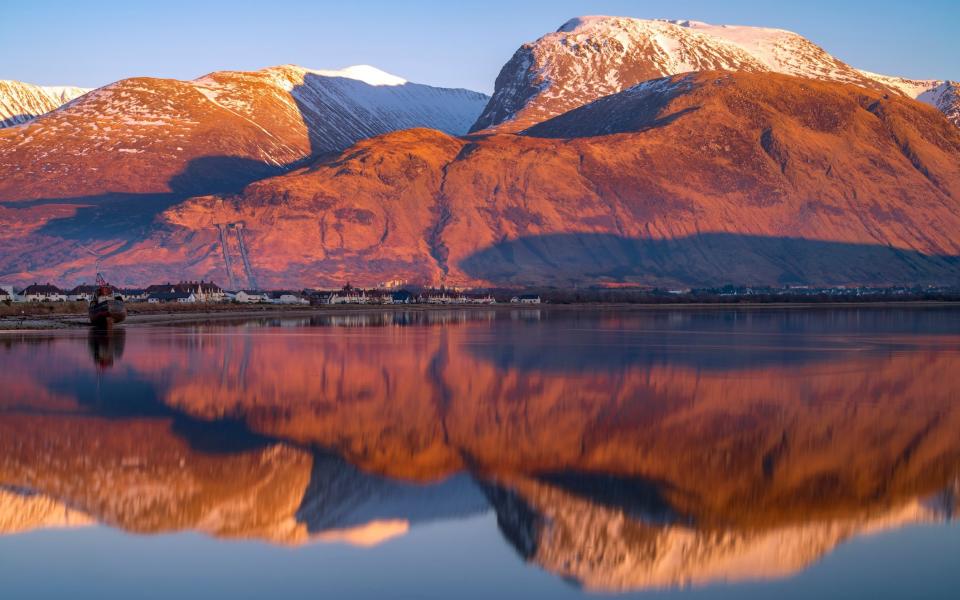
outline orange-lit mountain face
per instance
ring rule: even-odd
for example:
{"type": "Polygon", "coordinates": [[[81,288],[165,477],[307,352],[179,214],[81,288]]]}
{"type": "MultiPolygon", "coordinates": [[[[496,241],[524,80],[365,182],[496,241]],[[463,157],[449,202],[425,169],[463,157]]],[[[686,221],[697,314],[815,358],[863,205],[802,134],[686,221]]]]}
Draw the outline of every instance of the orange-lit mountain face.
{"type": "Polygon", "coordinates": [[[4,232],[4,271],[48,279],[82,270],[90,259],[76,254],[74,238],[101,235],[100,244],[113,249],[111,269],[130,281],[163,279],[174,264],[189,276],[227,280],[217,224],[242,223],[252,267],[262,285],[369,283],[397,277],[413,281],[467,285],[564,285],[621,282],[652,285],[896,283],[955,283],[960,281],[960,132],[929,106],[879,91],[779,75],[715,72],[656,79],[515,134],[458,138],[432,130],[407,130],[363,141],[343,153],[285,175],[253,183],[237,195],[196,197],[160,211],[145,238],[128,239],[110,224],[123,216],[94,208],[75,210],[49,222],[37,213],[49,207],[8,207],[2,210],[21,227],[4,232]]]}
{"type": "Polygon", "coordinates": [[[365,66],[332,73],[285,66],[249,73],[221,72],[189,82],[136,78],[101,88],[26,124],[0,130],[0,280],[20,285],[47,279],[71,284],[91,278],[97,252],[116,283],[134,285],[174,278],[213,279],[231,287],[337,286],[404,279],[413,283],[476,286],[644,285],[681,287],[729,284],[960,284],[960,130],[949,122],[956,91],[949,82],[908,80],[855,70],[802,37],[782,30],[585,16],[521,49],[501,74],[493,98],[470,92],[418,86],[365,66]],[[463,136],[481,110],[472,135],[463,136]]]}
{"type": "MultiPolygon", "coordinates": [[[[193,195],[240,191],[246,183],[282,172],[311,157],[342,150],[361,139],[409,127],[429,127],[455,134],[465,133],[488,97],[465,90],[437,88],[408,82],[370,67],[352,67],[339,71],[313,71],[290,65],[253,72],[217,72],[193,81],[144,78],[126,79],[91,92],[69,105],[20,126],[0,129],[0,221],[6,230],[0,239],[0,275],[4,281],[25,281],[41,271],[60,273],[56,279],[85,278],[90,256],[80,245],[106,255],[148,240],[151,232],[167,227],[156,219],[159,213],[193,195]]],[[[165,263],[161,270],[185,274],[182,256],[172,256],[153,246],[151,262],[165,263]]]]}
{"type": "Polygon", "coordinates": [[[410,83],[370,67],[353,67],[339,71],[317,71],[288,65],[251,72],[216,72],[193,81],[147,78],[126,79],[91,92],[69,105],[21,126],[0,131],[0,197],[3,201],[73,199],[109,194],[195,194],[237,189],[247,182],[277,172],[302,159],[324,153],[342,150],[361,139],[409,127],[430,127],[456,134],[464,133],[486,99],[482,94],[410,83]]]}

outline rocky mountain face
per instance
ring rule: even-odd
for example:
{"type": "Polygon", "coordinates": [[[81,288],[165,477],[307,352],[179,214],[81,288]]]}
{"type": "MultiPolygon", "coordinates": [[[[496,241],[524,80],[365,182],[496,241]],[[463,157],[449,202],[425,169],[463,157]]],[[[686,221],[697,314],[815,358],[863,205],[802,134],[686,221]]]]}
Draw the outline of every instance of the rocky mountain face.
{"type": "Polygon", "coordinates": [[[949,81],[944,82],[939,82],[918,96],[919,100],[930,103],[943,113],[952,123],[960,125],[960,83],[949,81]]]}
{"type": "Polygon", "coordinates": [[[95,253],[103,257],[116,284],[140,284],[177,277],[214,279],[230,286],[281,287],[364,285],[391,279],[472,286],[806,284],[953,284],[960,281],[960,165],[960,129],[949,125],[959,106],[956,83],[888,77],[854,69],[799,35],[781,30],[607,17],[582,17],[521,48],[500,74],[494,96],[416,85],[367,66],[331,72],[284,66],[253,72],[218,72],[189,82],[143,78],[118,81],[21,126],[0,129],[0,280],[18,285],[49,279],[71,284],[91,279],[95,253]]]}
{"type": "Polygon", "coordinates": [[[47,113],[61,106],[90,91],[89,89],[69,86],[40,86],[22,82],[9,80],[0,80],[0,128],[21,124],[29,121],[36,117],[47,113]]]}
{"type": "Polygon", "coordinates": [[[217,72],[193,81],[145,78],[126,79],[88,93],[75,103],[18,127],[0,131],[0,201],[73,198],[112,194],[196,194],[238,189],[250,181],[276,173],[304,158],[343,149],[360,139],[410,127],[430,127],[456,135],[465,132],[488,98],[480,93],[410,83],[370,67],[353,67],[340,71],[315,71],[289,65],[252,72],[217,72]]]}
{"type": "Polygon", "coordinates": [[[935,107],[951,122],[960,127],[960,83],[952,81],[926,80],[915,80],[904,78],[881,75],[864,71],[860,71],[867,77],[900,91],[905,95],[935,107]]]}
{"type": "Polygon", "coordinates": [[[116,250],[110,260],[119,276],[135,282],[167,277],[171,264],[188,265],[188,277],[227,280],[218,224],[242,222],[252,270],[263,285],[335,285],[347,280],[367,284],[395,277],[421,282],[466,285],[560,285],[626,283],[671,286],[726,284],[948,283],[960,280],[960,205],[960,132],[931,107],[877,90],[773,74],[706,72],[651,81],[514,134],[459,138],[429,129],[406,130],[362,141],[347,151],[281,176],[253,183],[238,195],[197,197],[162,210],[144,238],[130,239],[110,223],[124,216],[98,212],[66,214],[55,224],[44,220],[35,206],[5,207],[8,220],[16,215],[25,233],[5,232],[0,272],[23,273],[19,279],[52,278],[79,271],[91,260],[76,253],[71,235],[88,219],[115,236],[101,235],[97,243],[116,250]]]}
{"type": "Polygon", "coordinates": [[[958,125],[955,83],[937,81],[919,81],[873,74],[853,68],[800,35],[780,29],[739,26],[712,25],[696,21],[647,20],[621,17],[590,16],[571,19],[556,31],[520,47],[498,76],[493,97],[471,130],[518,131],[608,95],[620,92],[646,80],[693,71],[724,70],[748,72],[771,72],[858,85],[871,89],[883,89],[916,98],[936,106],[958,125]],[[953,90],[953,99],[941,107],[935,91],[945,87],[953,90]]]}

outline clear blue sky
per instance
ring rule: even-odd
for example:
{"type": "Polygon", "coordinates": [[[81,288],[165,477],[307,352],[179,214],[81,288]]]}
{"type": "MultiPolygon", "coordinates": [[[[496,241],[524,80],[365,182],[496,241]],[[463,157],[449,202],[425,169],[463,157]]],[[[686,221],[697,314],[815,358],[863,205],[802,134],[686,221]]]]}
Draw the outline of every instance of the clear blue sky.
{"type": "Polygon", "coordinates": [[[511,0],[381,1],[341,0],[336,2],[280,0],[253,2],[244,0],[66,1],[30,0],[4,3],[0,30],[0,79],[14,79],[43,84],[69,84],[93,87],[131,76],[152,76],[188,79],[221,69],[255,69],[288,62],[312,68],[338,68],[354,64],[371,64],[415,82],[491,91],[496,74],[518,46],[556,28],[570,17],[589,14],[605,14],[652,18],[687,18],[715,23],[780,27],[801,33],[853,66],[883,73],[921,78],[960,79],[960,0],[829,0],[785,1],[655,0],[543,1],[511,0]]]}

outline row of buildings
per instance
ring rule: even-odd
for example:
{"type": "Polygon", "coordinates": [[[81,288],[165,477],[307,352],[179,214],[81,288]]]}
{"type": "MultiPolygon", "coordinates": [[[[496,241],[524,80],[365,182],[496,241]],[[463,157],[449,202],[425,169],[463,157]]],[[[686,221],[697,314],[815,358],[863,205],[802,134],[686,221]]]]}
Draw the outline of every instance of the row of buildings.
{"type": "MultiPolygon", "coordinates": [[[[415,293],[405,289],[393,290],[379,288],[371,290],[354,287],[349,284],[338,290],[246,290],[232,291],[224,290],[214,283],[203,280],[152,285],[145,288],[118,288],[115,293],[127,302],[170,303],[184,304],[197,303],[224,303],[302,305],[373,304],[492,305],[498,302],[491,293],[471,293],[443,288],[437,289],[428,289],[415,293]]],[[[97,289],[92,285],[79,285],[67,291],[48,283],[31,285],[18,291],[11,286],[0,286],[0,301],[25,302],[46,302],[91,301],[97,289]]],[[[510,302],[520,304],[540,304],[540,297],[535,295],[519,295],[511,298],[510,302]]]]}
{"type": "Polygon", "coordinates": [[[395,290],[383,289],[368,290],[347,285],[336,291],[310,290],[305,291],[312,304],[433,304],[439,305],[496,304],[496,299],[490,294],[472,293],[442,289],[430,289],[417,293],[404,289],[395,290]]]}
{"type": "MultiPolygon", "coordinates": [[[[228,293],[212,282],[198,281],[184,282],[152,285],[146,288],[116,288],[116,295],[130,302],[221,302],[228,298],[228,293]]],[[[70,289],[62,289],[50,283],[40,284],[35,283],[19,290],[10,285],[0,285],[0,301],[25,302],[90,302],[98,290],[96,285],[82,284],[70,289]]]]}

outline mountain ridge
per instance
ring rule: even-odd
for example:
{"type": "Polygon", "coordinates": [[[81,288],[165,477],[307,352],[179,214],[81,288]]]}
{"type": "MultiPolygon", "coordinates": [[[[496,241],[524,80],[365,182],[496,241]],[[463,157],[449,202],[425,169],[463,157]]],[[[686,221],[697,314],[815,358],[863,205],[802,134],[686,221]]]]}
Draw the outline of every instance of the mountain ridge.
{"type": "Polygon", "coordinates": [[[257,71],[220,71],[189,81],[140,77],[121,80],[90,92],[69,105],[34,119],[20,127],[0,130],[0,167],[7,175],[0,183],[0,201],[86,196],[108,193],[209,193],[219,191],[216,186],[195,183],[189,178],[226,179],[228,189],[287,167],[313,155],[342,150],[360,139],[403,128],[425,126],[463,134],[488,97],[476,92],[432,87],[408,82],[366,66],[338,71],[317,71],[286,64],[257,71]],[[192,168],[212,174],[185,172],[192,168]]]}
{"type": "Polygon", "coordinates": [[[952,285],[960,281],[959,132],[936,108],[908,97],[916,92],[945,111],[955,98],[953,84],[879,76],[852,68],[799,35],[782,30],[608,17],[582,17],[522,48],[501,71],[495,96],[420,86],[365,65],[324,72],[286,64],[257,71],[220,71],[189,81],[137,78],[111,84],[22,126],[0,130],[0,223],[0,279],[23,284],[41,280],[89,280],[95,254],[108,259],[117,284],[137,285],[173,277],[216,279],[232,286],[321,287],[399,279],[428,285],[505,286],[637,285],[682,288],[721,285],[952,285]],[[474,118],[492,126],[464,136],[474,118]]]}
{"type": "MultiPolygon", "coordinates": [[[[556,31],[521,46],[499,74],[493,97],[470,131],[517,131],[607,95],[621,91],[646,80],[693,71],[724,70],[777,73],[859,85],[871,89],[883,89],[916,98],[941,86],[954,90],[948,103],[940,108],[954,124],[960,126],[957,115],[960,105],[956,98],[956,84],[936,80],[922,81],[874,74],[851,67],[801,35],[783,29],[743,26],[715,25],[689,20],[655,20],[605,16],[586,16],[569,19],[556,31]]],[[[921,100],[936,105],[929,97],[921,100]]]]}
{"type": "Polygon", "coordinates": [[[110,265],[122,285],[167,278],[173,264],[188,278],[228,281],[217,226],[240,222],[256,281],[271,286],[337,286],[349,281],[364,285],[399,277],[415,283],[473,286],[552,286],[620,284],[691,287],[728,284],[889,285],[950,285],[960,281],[960,206],[960,132],[931,107],[877,90],[775,74],[720,71],[673,76],[604,98],[518,134],[453,136],[429,129],[402,130],[366,140],[283,175],[254,182],[238,193],[196,197],[160,208],[144,235],[131,238],[115,212],[66,213],[59,222],[44,224],[41,205],[6,203],[7,215],[18,216],[27,233],[7,232],[0,241],[7,280],[55,280],[88,269],[92,258],[77,250],[71,236],[90,236],[89,247],[111,249],[110,265]],[[24,254],[47,268],[34,270],[19,258],[24,254]]]}

